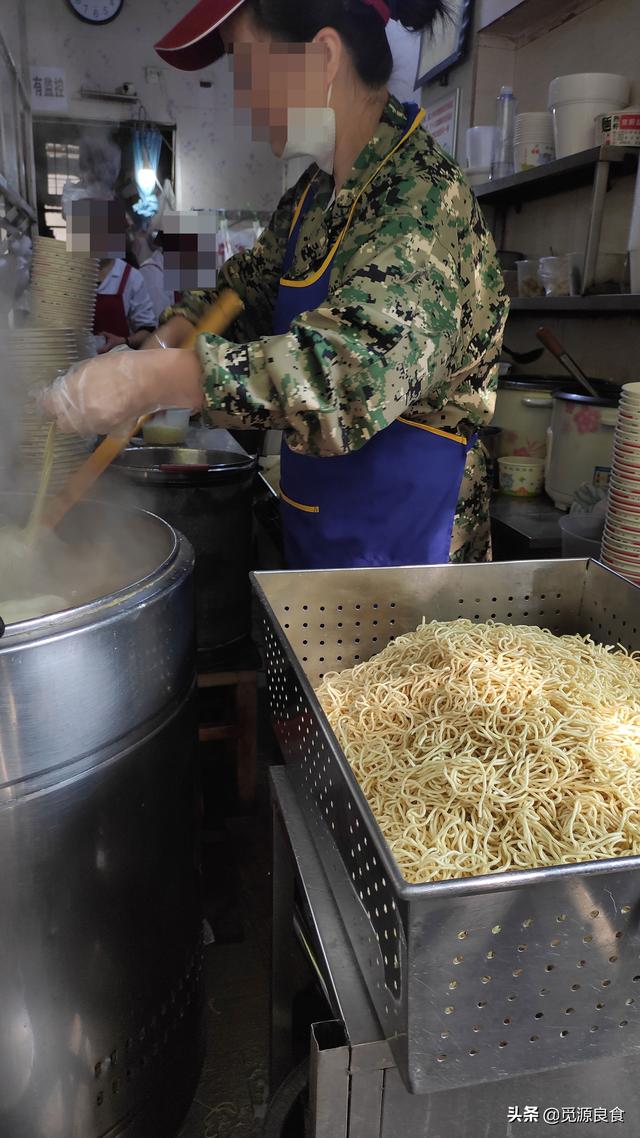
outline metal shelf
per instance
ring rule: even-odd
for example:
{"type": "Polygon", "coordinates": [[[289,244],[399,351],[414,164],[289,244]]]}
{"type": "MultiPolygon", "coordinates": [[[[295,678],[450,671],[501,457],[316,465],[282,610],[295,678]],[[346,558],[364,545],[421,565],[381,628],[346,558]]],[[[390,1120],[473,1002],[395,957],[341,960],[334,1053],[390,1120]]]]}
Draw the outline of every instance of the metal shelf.
{"type": "Polygon", "coordinates": [[[484,184],[476,188],[476,195],[481,205],[494,207],[496,212],[493,227],[495,243],[500,249],[505,234],[506,214],[510,206],[520,206],[524,201],[540,199],[550,195],[572,190],[592,183],[591,211],[584,260],[583,289],[587,294],[595,282],[595,273],[607,193],[609,188],[612,171],[632,174],[638,165],[639,148],[597,147],[556,161],[535,169],[484,184]]]}
{"type": "Polygon", "coordinates": [[[591,315],[595,313],[628,313],[640,311],[640,294],[597,294],[586,296],[511,298],[511,312],[534,312],[538,313],[553,312],[565,312],[575,314],[591,315]]]}
{"type": "Polygon", "coordinates": [[[633,173],[637,164],[638,148],[596,147],[531,170],[481,184],[474,190],[480,204],[501,207],[543,197],[592,184],[596,165],[600,162],[610,163],[620,173],[633,173]]]}
{"type": "Polygon", "coordinates": [[[82,87],[80,90],[80,97],[85,100],[112,102],[127,104],[136,104],[140,102],[140,97],[136,94],[126,94],[115,91],[109,91],[82,87]]]}

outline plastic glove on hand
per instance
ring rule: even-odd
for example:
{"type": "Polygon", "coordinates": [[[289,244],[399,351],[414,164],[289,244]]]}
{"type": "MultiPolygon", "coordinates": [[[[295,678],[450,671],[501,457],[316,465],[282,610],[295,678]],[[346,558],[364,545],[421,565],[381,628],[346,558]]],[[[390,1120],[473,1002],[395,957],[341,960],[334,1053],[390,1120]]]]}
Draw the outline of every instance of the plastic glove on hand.
{"type": "Polygon", "coordinates": [[[47,418],[54,419],[60,432],[83,435],[108,434],[121,425],[166,408],[200,407],[202,402],[202,384],[200,364],[195,353],[177,349],[139,352],[117,350],[105,355],[81,362],[54,383],[40,398],[41,411],[47,418]]]}

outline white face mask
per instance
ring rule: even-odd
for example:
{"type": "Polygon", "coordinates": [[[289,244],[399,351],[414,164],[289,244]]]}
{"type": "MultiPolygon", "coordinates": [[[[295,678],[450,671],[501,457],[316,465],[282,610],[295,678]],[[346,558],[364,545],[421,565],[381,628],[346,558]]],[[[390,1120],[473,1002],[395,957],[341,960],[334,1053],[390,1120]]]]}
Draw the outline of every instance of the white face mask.
{"type": "Polygon", "coordinates": [[[329,88],[326,107],[306,108],[289,108],[287,114],[287,141],[281,156],[285,160],[301,157],[311,157],[324,172],[331,174],[334,168],[336,143],[336,121],[335,112],[330,105],[332,90],[331,85],[329,88]]]}

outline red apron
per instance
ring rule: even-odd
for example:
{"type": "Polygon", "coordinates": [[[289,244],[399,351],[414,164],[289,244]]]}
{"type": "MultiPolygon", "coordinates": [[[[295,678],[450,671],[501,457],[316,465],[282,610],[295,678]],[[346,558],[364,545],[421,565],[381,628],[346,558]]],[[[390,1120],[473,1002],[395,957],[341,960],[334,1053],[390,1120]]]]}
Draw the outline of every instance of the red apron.
{"type": "Polygon", "coordinates": [[[125,310],[123,297],[125,288],[131,272],[131,266],[126,264],[119,287],[116,293],[108,295],[98,293],[94,321],[94,335],[108,333],[125,339],[131,334],[125,310]]]}

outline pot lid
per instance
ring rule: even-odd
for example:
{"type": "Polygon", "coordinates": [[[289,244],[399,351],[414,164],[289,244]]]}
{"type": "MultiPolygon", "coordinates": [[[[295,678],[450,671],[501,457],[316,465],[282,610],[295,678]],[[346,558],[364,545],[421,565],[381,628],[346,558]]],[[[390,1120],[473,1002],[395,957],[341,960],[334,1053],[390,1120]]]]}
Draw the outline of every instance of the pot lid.
{"type": "Polygon", "coordinates": [[[114,469],[135,481],[169,484],[201,484],[241,477],[257,468],[257,457],[234,451],[209,451],[200,449],[177,447],[128,447],[112,464],[114,469]]]}
{"type": "Polygon", "coordinates": [[[566,379],[562,377],[515,377],[511,376],[499,380],[498,389],[500,391],[506,390],[519,391],[531,391],[540,393],[549,392],[562,386],[566,387],[566,379]]]}
{"type": "Polygon", "coordinates": [[[564,391],[553,392],[553,398],[559,400],[583,403],[581,404],[616,408],[618,405],[618,398],[608,398],[603,396],[595,397],[584,394],[580,394],[564,391]]]}

